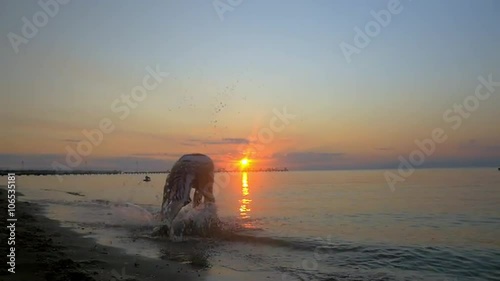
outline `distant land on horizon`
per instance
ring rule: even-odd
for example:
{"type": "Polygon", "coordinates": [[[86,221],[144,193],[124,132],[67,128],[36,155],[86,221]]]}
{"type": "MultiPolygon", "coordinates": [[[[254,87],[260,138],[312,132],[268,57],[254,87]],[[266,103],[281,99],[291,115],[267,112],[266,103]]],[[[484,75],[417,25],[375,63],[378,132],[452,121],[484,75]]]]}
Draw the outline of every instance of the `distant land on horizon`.
{"type": "MultiPolygon", "coordinates": [[[[245,170],[248,172],[257,172],[266,171],[273,172],[270,170],[274,169],[278,172],[285,171],[351,171],[376,170],[395,170],[399,167],[383,167],[361,168],[333,168],[301,169],[289,169],[286,167],[268,167],[266,168],[260,168],[245,170]]],[[[62,172],[91,173],[113,173],[117,174],[122,173],[140,173],[168,173],[171,169],[143,170],[133,170],[111,169],[98,168],[94,169],[90,168],[91,169],[75,169],[64,171],[60,170],[62,172]]],[[[415,170],[436,169],[487,169],[491,168],[500,170],[500,165],[494,166],[460,166],[434,166],[414,167],[415,170]]],[[[4,175],[10,172],[20,173],[23,172],[37,173],[35,172],[48,173],[54,171],[54,169],[42,169],[44,168],[32,169],[28,168],[22,169],[0,167],[0,175],[4,175]]],[[[215,168],[216,172],[237,172],[237,169],[228,170],[230,169],[215,168]]]]}

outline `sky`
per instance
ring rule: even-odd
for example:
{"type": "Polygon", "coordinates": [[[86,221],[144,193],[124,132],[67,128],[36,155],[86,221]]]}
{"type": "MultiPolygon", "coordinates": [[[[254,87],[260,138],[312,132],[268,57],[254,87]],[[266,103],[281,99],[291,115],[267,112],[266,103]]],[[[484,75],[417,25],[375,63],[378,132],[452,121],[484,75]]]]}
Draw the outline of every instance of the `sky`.
{"type": "Polygon", "coordinates": [[[190,0],[184,1],[25,1],[9,0],[0,2],[0,169],[53,169],[55,164],[74,169],[166,170],[183,154],[196,152],[208,154],[220,168],[234,167],[242,157],[248,157],[253,167],[285,167],[300,170],[396,168],[407,160],[416,167],[500,167],[500,54],[500,2],[492,0],[414,1],[409,0],[339,1],[190,0]],[[442,133],[435,138],[435,129],[442,133]]]}

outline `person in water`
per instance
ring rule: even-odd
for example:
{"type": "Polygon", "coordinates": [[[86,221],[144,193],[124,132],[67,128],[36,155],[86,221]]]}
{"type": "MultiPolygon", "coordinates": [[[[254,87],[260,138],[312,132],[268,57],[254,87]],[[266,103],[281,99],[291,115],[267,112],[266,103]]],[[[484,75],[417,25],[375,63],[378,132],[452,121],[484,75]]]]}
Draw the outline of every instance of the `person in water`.
{"type": "Polygon", "coordinates": [[[213,194],[214,172],[214,164],[210,157],[203,154],[188,154],[184,155],[175,163],[166,179],[164,188],[163,197],[160,214],[162,223],[170,230],[172,223],[179,212],[182,208],[192,202],[194,207],[200,205],[203,199],[205,203],[210,202],[214,203],[215,199],[213,194]],[[190,195],[191,188],[195,189],[193,200],[191,200],[190,195]]]}

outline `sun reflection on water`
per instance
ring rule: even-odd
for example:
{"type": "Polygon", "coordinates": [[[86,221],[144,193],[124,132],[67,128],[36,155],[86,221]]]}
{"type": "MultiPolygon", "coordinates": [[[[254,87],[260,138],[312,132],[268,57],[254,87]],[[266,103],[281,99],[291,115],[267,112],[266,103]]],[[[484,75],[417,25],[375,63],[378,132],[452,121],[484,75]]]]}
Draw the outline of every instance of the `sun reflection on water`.
{"type": "Polygon", "coordinates": [[[241,218],[244,219],[249,219],[250,217],[249,213],[251,212],[250,205],[251,201],[252,201],[249,197],[250,193],[249,190],[248,177],[248,173],[243,171],[242,176],[242,199],[239,200],[240,204],[240,208],[239,209],[241,218]]]}

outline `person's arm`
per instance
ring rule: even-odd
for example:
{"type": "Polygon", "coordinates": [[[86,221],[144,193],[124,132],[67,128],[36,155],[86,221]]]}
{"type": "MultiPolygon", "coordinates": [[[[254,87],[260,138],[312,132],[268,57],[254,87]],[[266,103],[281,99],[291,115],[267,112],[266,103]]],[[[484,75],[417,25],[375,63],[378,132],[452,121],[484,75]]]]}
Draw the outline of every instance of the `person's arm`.
{"type": "Polygon", "coordinates": [[[212,171],[208,173],[206,180],[203,187],[202,191],[204,198],[205,202],[215,202],[215,198],[213,193],[214,175],[213,171],[212,171]]]}
{"type": "Polygon", "coordinates": [[[193,206],[196,207],[201,204],[201,202],[203,198],[203,193],[197,188],[196,188],[194,193],[193,200],[193,206]]]}

